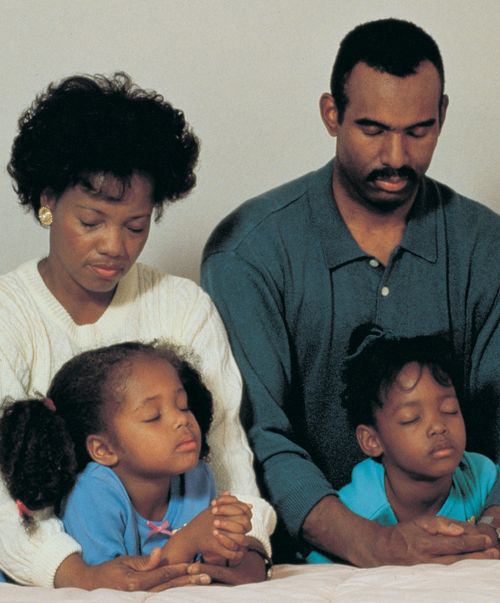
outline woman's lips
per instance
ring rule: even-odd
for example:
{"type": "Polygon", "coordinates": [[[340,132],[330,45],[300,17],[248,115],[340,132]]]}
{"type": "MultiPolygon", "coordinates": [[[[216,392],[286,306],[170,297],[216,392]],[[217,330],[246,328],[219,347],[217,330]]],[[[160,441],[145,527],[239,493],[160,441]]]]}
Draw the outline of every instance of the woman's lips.
{"type": "Polygon", "coordinates": [[[97,265],[91,265],[90,268],[100,277],[107,280],[113,280],[120,276],[124,271],[123,267],[119,266],[97,265]]]}

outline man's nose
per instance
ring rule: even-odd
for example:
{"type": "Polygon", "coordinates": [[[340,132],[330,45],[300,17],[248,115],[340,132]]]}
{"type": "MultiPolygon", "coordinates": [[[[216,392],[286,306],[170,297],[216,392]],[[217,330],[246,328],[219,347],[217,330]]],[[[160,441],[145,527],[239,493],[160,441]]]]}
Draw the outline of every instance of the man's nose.
{"type": "Polygon", "coordinates": [[[384,136],[384,141],[383,143],[381,160],[384,165],[393,169],[399,169],[408,163],[407,144],[406,137],[403,133],[397,132],[386,132],[384,136]]]}

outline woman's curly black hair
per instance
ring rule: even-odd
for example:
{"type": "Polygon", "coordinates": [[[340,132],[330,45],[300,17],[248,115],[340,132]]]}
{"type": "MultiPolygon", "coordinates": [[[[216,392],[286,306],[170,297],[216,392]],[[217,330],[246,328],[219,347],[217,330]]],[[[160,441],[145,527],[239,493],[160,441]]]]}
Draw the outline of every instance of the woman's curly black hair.
{"type": "Polygon", "coordinates": [[[189,407],[200,426],[201,436],[200,458],[206,458],[209,451],[207,435],[212,419],[212,395],[205,385],[188,352],[171,344],[155,342],[149,344],[126,342],[85,352],[76,356],[64,364],[54,377],[46,396],[55,404],[55,412],[49,409],[41,399],[22,400],[9,404],[0,420],[0,469],[11,496],[23,502],[30,510],[35,511],[52,506],[58,514],[63,499],[73,487],[78,473],[82,471],[91,459],[87,451],[86,440],[89,435],[106,431],[107,424],[114,411],[107,402],[112,401],[119,406],[131,361],[141,357],[161,358],[173,366],[186,390],[189,407]]]}
{"type": "Polygon", "coordinates": [[[199,142],[186,122],[182,111],[173,107],[159,93],[144,90],[135,85],[125,72],[117,72],[112,77],[83,75],[72,76],[49,86],[20,117],[18,134],[14,141],[8,171],[14,181],[14,187],[21,204],[32,208],[35,216],[40,206],[40,195],[47,190],[57,198],[69,187],[79,184],[99,194],[100,190],[93,185],[93,177],[97,175],[113,175],[125,188],[134,172],[151,178],[153,190],[153,201],[159,219],[164,201],[174,201],[186,195],[196,184],[194,169],[198,160],[199,142]]]}
{"type": "Polygon", "coordinates": [[[429,368],[437,382],[445,386],[452,383],[460,400],[462,389],[462,382],[458,358],[447,335],[442,333],[432,335],[409,337],[397,337],[372,324],[365,324],[356,328],[351,335],[348,354],[343,371],[343,380],[345,388],[342,395],[342,406],[346,409],[350,425],[354,429],[360,424],[375,425],[375,410],[383,407],[383,395],[394,382],[398,374],[407,363],[414,362],[429,368]]]}

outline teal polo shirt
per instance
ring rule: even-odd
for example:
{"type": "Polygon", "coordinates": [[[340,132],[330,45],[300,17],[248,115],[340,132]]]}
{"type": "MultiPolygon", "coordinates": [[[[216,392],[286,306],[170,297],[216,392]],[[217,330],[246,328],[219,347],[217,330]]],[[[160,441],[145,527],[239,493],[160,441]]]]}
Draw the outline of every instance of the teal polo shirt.
{"type": "Polygon", "coordinates": [[[500,334],[499,329],[500,217],[491,210],[425,177],[409,216],[405,235],[386,266],[364,252],[355,242],[339,214],[332,193],[332,161],[324,167],[244,203],[221,222],[205,246],[202,267],[202,285],[212,297],[224,321],[245,385],[243,417],[257,461],[257,471],[263,487],[290,534],[298,536],[305,517],[316,503],[349,481],[353,466],[363,458],[339,400],[343,388],[341,373],[352,329],[363,323],[372,322],[403,337],[425,335],[449,331],[457,351],[463,355],[464,399],[463,407],[468,429],[468,449],[497,458],[500,429],[496,410],[500,397],[500,334]]]}

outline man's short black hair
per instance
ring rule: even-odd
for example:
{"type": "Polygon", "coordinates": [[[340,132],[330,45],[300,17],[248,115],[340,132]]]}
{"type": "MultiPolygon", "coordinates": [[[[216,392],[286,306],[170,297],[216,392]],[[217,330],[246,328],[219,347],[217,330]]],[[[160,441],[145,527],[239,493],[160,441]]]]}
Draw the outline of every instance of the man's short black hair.
{"type": "Polygon", "coordinates": [[[331,93],[335,101],[339,123],[342,122],[348,100],[345,90],[347,80],[352,70],[357,63],[362,62],[381,72],[400,77],[405,77],[416,73],[418,66],[424,61],[429,61],[437,68],[441,81],[441,97],[444,91],[444,67],[439,49],[433,38],[418,26],[410,22],[392,18],[364,23],[358,26],[346,35],[342,41],[334,64],[331,79],[331,93]]]}

